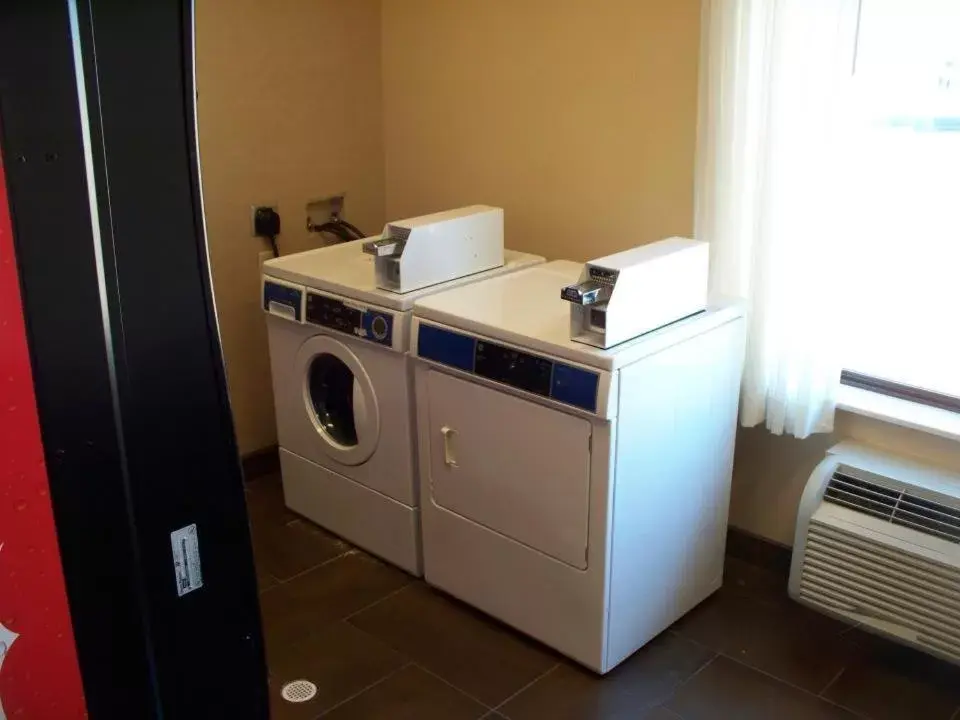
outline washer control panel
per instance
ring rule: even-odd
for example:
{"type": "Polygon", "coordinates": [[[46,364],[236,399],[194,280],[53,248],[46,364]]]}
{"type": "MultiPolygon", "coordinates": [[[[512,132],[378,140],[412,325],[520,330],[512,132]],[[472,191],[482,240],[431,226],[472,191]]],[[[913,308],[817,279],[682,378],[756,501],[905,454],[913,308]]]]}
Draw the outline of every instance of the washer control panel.
{"type": "Polygon", "coordinates": [[[393,316],[389,313],[349,303],[340,299],[307,291],[305,317],[307,323],[331,329],[386,346],[391,346],[393,339],[393,316]]]}
{"type": "Polygon", "coordinates": [[[265,312],[292,320],[296,322],[301,322],[302,298],[303,291],[299,287],[264,278],[262,286],[262,305],[265,312]]]}

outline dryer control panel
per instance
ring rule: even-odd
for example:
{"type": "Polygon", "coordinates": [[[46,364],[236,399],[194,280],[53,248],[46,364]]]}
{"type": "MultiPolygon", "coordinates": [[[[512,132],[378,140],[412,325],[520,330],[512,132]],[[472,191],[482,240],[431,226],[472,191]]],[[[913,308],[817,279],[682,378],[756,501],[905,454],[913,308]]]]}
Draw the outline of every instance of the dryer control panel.
{"type": "Polygon", "coordinates": [[[349,303],[341,299],[307,291],[305,317],[306,323],[328,328],[390,347],[393,341],[393,317],[390,313],[349,303]]]}
{"type": "Polygon", "coordinates": [[[591,412],[597,412],[599,377],[597,373],[549,358],[515,349],[486,340],[465,335],[421,322],[418,329],[417,354],[422,358],[430,360],[544,397],[591,412]]]}

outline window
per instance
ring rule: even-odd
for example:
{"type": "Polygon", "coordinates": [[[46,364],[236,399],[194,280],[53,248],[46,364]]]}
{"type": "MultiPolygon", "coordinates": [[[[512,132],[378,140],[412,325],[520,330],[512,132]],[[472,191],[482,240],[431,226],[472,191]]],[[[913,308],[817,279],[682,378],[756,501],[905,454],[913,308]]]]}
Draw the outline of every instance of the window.
{"type": "Polygon", "coordinates": [[[843,337],[844,382],[960,411],[960,2],[956,0],[861,0],[855,55],[848,98],[839,121],[845,125],[845,157],[838,160],[850,195],[841,202],[837,219],[850,239],[849,247],[839,248],[838,294],[844,296],[845,317],[843,337]]]}

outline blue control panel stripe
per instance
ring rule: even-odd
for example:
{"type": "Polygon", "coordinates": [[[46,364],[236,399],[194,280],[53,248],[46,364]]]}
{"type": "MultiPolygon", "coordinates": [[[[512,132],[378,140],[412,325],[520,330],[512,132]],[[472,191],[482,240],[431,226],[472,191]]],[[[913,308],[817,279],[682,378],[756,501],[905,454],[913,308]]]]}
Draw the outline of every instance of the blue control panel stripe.
{"type": "Polygon", "coordinates": [[[558,401],[578,407],[596,413],[598,381],[598,374],[583,369],[558,363],[554,364],[551,386],[551,397],[558,401]]]}
{"type": "Polygon", "coordinates": [[[418,340],[418,353],[421,357],[469,372],[473,372],[476,342],[473,338],[422,323],[419,327],[418,340]]]}
{"type": "Polygon", "coordinates": [[[594,413],[597,411],[597,397],[599,385],[598,373],[551,360],[534,354],[517,351],[484,340],[480,344],[476,338],[426,324],[420,324],[418,332],[418,355],[423,358],[506,384],[524,391],[549,397],[556,401],[594,413]],[[549,378],[549,390],[537,380],[545,370],[549,378]]]}
{"type": "Polygon", "coordinates": [[[263,287],[263,309],[268,312],[271,301],[290,307],[294,311],[296,320],[301,322],[302,294],[301,289],[293,288],[268,281],[265,281],[263,287]]]}

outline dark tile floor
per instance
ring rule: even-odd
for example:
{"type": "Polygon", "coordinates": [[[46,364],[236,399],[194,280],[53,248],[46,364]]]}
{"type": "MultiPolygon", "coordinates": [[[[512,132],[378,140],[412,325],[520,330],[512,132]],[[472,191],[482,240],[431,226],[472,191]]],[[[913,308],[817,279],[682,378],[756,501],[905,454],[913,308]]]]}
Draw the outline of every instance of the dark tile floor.
{"type": "Polygon", "coordinates": [[[960,720],[960,670],[800,607],[787,598],[784,577],[732,556],[727,559],[724,588],[602,679],[522,636],[354,548],[286,510],[277,475],[252,481],[247,487],[269,667],[272,710],[274,719],[324,719],[451,720],[476,718],[524,720],[637,719],[652,720],[850,718],[881,720],[960,720]],[[288,704],[278,694],[283,683],[302,677],[318,684],[319,692],[312,702],[288,704]]]}

